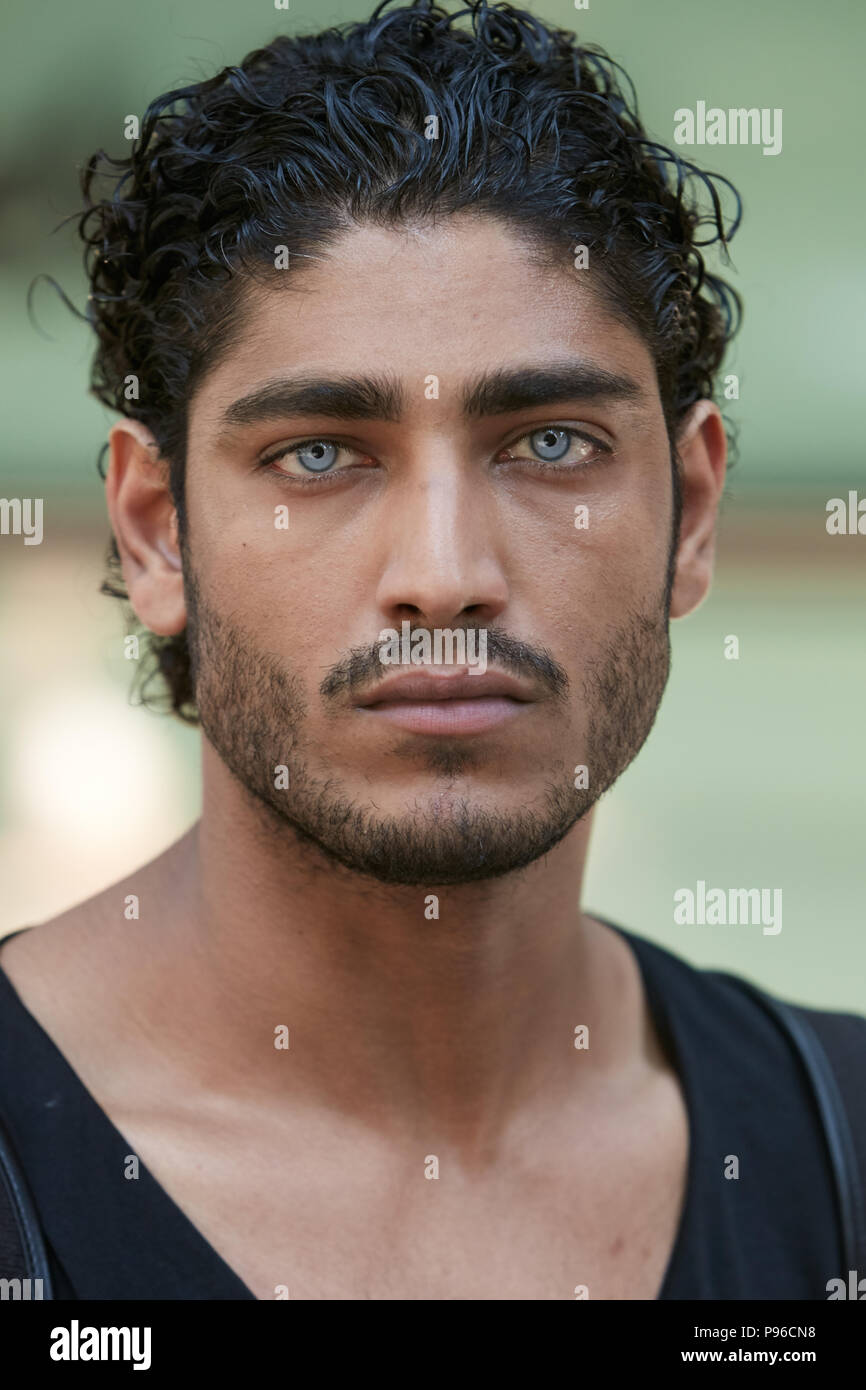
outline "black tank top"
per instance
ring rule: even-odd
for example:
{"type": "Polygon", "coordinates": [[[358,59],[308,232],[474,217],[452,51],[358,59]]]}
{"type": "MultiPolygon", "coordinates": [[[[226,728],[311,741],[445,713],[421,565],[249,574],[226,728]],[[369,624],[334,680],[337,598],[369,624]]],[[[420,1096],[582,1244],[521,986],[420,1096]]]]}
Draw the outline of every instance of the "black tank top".
{"type": "MultiPolygon", "coordinates": [[[[814,1098],[799,1059],[774,1019],[730,976],[696,968],[660,946],[610,923],[635,952],[658,1033],[681,1082],[689,1118],[690,1140],[686,1192],[678,1229],[658,1299],[827,1299],[827,1281],[844,1276],[842,1237],[826,1143],[814,1098]]],[[[0,1110],[31,1189],[43,1228],[58,1299],[250,1300],[255,1297],[142,1164],[136,1181],[123,1177],[131,1147],[24,1004],[0,964],[0,1110]]]]}

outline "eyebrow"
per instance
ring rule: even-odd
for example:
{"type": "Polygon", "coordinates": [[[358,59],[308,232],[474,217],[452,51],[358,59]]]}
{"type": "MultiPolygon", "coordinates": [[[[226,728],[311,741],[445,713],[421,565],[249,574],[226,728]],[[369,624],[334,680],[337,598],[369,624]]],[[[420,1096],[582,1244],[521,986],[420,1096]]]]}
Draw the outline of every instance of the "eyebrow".
{"type": "MultiPolygon", "coordinates": [[[[399,422],[406,399],[398,381],[384,377],[347,377],[323,378],[304,376],[273,381],[230,403],[220,420],[226,428],[270,421],[297,415],[315,415],[344,420],[373,420],[399,422]]],[[[645,392],[635,379],[580,360],[551,365],[502,368],[483,373],[467,384],[462,395],[462,411],[467,418],[499,415],[539,405],[555,405],[577,400],[590,402],[609,401],[637,402],[645,398],[645,392]]]]}

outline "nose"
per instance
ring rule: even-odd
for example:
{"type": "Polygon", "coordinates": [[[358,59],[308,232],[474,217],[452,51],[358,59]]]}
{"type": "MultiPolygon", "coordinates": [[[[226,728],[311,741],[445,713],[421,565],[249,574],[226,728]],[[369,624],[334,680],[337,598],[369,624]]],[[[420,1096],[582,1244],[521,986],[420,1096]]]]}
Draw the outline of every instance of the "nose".
{"type": "Polygon", "coordinates": [[[387,500],[382,535],[386,549],[376,598],[384,626],[395,627],[407,619],[415,626],[433,628],[464,622],[478,627],[488,625],[504,610],[509,598],[502,553],[503,529],[497,522],[495,502],[481,474],[467,469],[460,457],[438,453],[415,464],[387,500]]]}

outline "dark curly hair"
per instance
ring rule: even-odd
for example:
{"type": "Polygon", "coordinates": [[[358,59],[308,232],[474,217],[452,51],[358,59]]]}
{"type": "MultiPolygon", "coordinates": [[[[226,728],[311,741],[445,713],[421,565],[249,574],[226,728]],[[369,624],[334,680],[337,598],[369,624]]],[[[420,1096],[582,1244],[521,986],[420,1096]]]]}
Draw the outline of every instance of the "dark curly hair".
{"type": "MultiPolygon", "coordinates": [[[[183,544],[187,406],[196,385],[231,345],[246,277],[273,273],[275,244],[286,244],[299,256],[318,253],[356,221],[383,225],[466,209],[493,214],[524,235],[557,265],[574,242],[588,246],[593,278],[610,307],[640,334],[653,354],[669,437],[694,401],[713,395],[716,374],[742,313],[738,294],[706,267],[700,248],[719,242],[724,256],[742,214],[739,196],[725,178],[704,172],[646,136],[630,78],[599,46],[579,47],[575,34],[545,25],[525,10],[479,0],[452,14],[427,0],[393,9],[384,0],[367,20],[304,36],[282,36],[206,81],[168,92],[149,104],[129,158],[114,160],[100,150],[81,171],[84,210],[76,214],[91,290],[85,315],[98,337],[91,391],[106,405],[147,425],[160,445],[183,544]],[[717,184],[728,185],[737,207],[727,229],[717,184]],[[138,399],[127,399],[126,380],[132,374],[140,383],[138,399]],[[424,138],[425,122],[438,116],[438,139],[424,138]],[[95,194],[99,179],[110,181],[104,198],[95,194]],[[453,21],[468,15],[472,26],[459,28],[453,21]]],[[[150,635],[139,675],[144,703],[154,680],[181,720],[198,723],[186,636],[150,635]]],[[[128,601],[112,535],[103,592],[128,601]]]]}

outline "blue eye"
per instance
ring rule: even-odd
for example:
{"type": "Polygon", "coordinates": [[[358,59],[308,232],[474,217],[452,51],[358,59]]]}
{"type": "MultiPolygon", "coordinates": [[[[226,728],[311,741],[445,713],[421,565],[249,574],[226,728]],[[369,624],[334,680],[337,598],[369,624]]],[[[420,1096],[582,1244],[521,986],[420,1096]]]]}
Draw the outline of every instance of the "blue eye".
{"type": "Polygon", "coordinates": [[[338,451],[338,446],[326,440],[317,440],[296,447],[293,451],[296,455],[302,467],[311,472],[318,473],[327,471],[335,461],[338,451]]]}
{"type": "Polygon", "coordinates": [[[571,446],[572,432],[559,427],[546,427],[528,436],[532,447],[544,461],[555,461],[563,457],[568,451],[571,446]]]}

